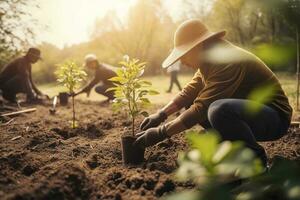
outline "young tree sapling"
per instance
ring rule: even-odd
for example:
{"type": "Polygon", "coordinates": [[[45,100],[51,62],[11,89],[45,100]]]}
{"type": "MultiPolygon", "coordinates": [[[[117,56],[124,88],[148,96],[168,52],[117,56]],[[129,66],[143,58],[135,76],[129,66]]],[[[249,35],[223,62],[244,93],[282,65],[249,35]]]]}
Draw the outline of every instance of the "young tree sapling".
{"type": "Polygon", "coordinates": [[[77,124],[76,126],[75,108],[74,95],[75,89],[78,87],[80,82],[82,82],[87,75],[85,71],[78,66],[74,61],[70,60],[60,64],[56,65],[59,67],[57,71],[55,73],[57,77],[57,81],[67,88],[69,92],[72,96],[72,105],[73,115],[71,127],[74,128],[76,128],[77,124]]]}
{"type": "Polygon", "coordinates": [[[142,115],[147,116],[147,112],[143,111],[142,112],[142,108],[150,104],[150,100],[147,97],[147,95],[156,95],[160,93],[150,88],[152,84],[148,81],[142,80],[141,77],[143,74],[146,66],[146,62],[141,62],[137,59],[131,59],[127,56],[124,56],[124,60],[120,62],[121,68],[116,71],[117,76],[110,79],[114,83],[115,87],[110,88],[106,91],[114,91],[115,98],[113,104],[115,109],[119,109],[125,107],[129,110],[129,115],[132,121],[132,136],[135,136],[135,120],[138,115],[142,115]]]}

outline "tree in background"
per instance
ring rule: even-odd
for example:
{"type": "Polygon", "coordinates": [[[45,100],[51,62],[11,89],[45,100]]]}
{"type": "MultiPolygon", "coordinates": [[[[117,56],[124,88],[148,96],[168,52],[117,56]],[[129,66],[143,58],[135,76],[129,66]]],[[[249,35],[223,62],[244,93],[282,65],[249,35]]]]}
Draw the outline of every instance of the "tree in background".
{"type": "MultiPolygon", "coordinates": [[[[160,0],[151,1],[143,0],[138,0],[136,4],[129,10],[127,18],[125,21],[120,20],[115,13],[110,13],[103,18],[98,20],[92,34],[92,38],[96,38],[94,42],[104,47],[106,50],[114,52],[115,58],[112,63],[116,63],[122,55],[127,54],[131,57],[138,57],[150,64],[149,65],[152,73],[157,73],[160,69],[161,63],[171,47],[172,43],[172,34],[176,27],[171,18],[163,9],[160,0]],[[102,27],[106,27],[103,30],[102,27]]],[[[110,55],[104,55],[107,57],[112,57],[110,52],[110,55]]]]}
{"type": "Polygon", "coordinates": [[[278,70],[289,71],[295,71],[295,34],[292,28],[285,21],[283,15],[275,1],[284,2],[284,0],[272,0],[268,1],[252,0],[205,0],[201,1],[181,0],[181,6],[178,15],[178,21],[169,14],[168,10],[170,5],[164,5],[162,0],[137,0],[124,18],[120,18],[117,13],[113,11],[108,13],[103,17],[97,20],[90,35],[90,41],[79,44],[64,47],[62,50],[48,44],[43,44],[39,47],[43,52],[45,58],[43,62],[37,64],[36,71],[39,75],[37,82],[50,82],[55,80],[52,74],[55,69],[55,64],[71,57],[78,63],[82,62],[85,55],[92,52],[97,55],[100,61],[106,63],[116,66],[118,62],[125,53],[132,57],[138,57],[147,62],[148,67],[144,75],[152,75],[161,73],[161,64],[171,49],[173,44],[173,36],[178,23],[189,18],[200,18],[213,31],[227,29],[227,34],[226,38],[235,43],[249,49],[264,60],[270,68],[278,70]]]}
{"type": "Polygon", "coordinates": [[[213,5],[214,5],[214,1],[208,0],[197,1],[189,0],[184,0],[183,3],[183,13],[181,17],[183,21],[184,20],[188,18],[197,18],[201,20],[205,23],[207,23],[208,18],[210,10],[211,10],[213,5]]]}
{"type": "Polygon", "coordinates": [[[0,68],[6,63],[22,49],[20,48],[28,47],[28,45],[32,43],[35,33],[35,28],[37,24],[36,20],[32,19],[30,13],[26,10],[30,6],[36,6],[35,0],[1,0],[0,3],[0,68]]]}

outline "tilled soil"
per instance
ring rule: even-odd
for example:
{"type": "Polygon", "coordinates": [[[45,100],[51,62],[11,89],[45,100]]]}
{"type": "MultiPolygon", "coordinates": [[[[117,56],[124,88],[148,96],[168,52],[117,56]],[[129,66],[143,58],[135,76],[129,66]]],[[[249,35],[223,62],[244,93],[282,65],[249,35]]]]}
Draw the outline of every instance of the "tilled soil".
{"type": "MultiPolygon", "coordinates": [[[[79,127],[73,130],[69,128],[71,116],[71,106],[59,107],[56,115],[49,115],[49,106],[38,105],[36,112],[19,116],[9,123],[0,125],[0,199],[128,199],[132,200],[139,199],[156,199],[170,192],[194,187],[189,183],[179,183],[174,181],[172,172],[178,167],[176,163],[178,152],[188,149],[183,133],[146,150],[145,162],[138,166],[123,166],[121,152],[120,137],[124,131],[124,127],[131,125],[128,117],[121,113],[113,113],[109,105],[101,105],[95,102],[87,102],[77,101],[77,118],[80,119],[79,127]]],[[[276,155],[300,160],[300,129],[290,129],[289,133],[279,141],[263,143],[270,157],[270,163],[276,155]]]]}

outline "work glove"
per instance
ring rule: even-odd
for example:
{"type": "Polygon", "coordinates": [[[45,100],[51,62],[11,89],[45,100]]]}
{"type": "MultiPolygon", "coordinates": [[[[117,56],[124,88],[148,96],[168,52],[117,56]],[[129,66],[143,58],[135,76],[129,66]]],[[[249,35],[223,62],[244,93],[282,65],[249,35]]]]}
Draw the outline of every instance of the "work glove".
{"type": "Polygon", "coordinates": [[[144,131],[150,128],[159,126],[159,125],[167,119],[167,117],[166,113],[165,113],[161,111],[160,112],[153,114],[148,117],[144,119],[140,126],[140,128],[143,132],[144,131]]]}
{"type": "Polygon", "coordinates": [[[160,126],[155,128],[151,128],[145,131],[141,132],[135,135],[138,137],[135,142],[134,145],[136,145],[142,148],[144,148],[155,145],[157,143],[162,141],[167,138],[168,138],[168,136],[166,132],[166,128],[165,125],[160,126]]]}

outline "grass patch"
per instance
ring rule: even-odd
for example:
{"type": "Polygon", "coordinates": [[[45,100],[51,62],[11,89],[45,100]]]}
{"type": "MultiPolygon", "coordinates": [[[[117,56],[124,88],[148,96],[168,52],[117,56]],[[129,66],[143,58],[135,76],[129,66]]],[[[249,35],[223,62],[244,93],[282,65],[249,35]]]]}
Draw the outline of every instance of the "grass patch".
{"type": "MultiPolygon", "coordinates": [[[[158,75],[160,76],[145,77],[144,79],[152,82],[154,89],[160,92],[160,94],[149,98],[153,104],[159,104],[159,105],[167,103],[174,98],[174,97],[178,92],[177,86],[174,85],[172,93],[166,93],[167,88],[168,89],[170,81],[169,77],[164,75],[158,75]]],[[[276,74],[280,81],[285,92],[288,97],[291,104],[295,111],[296,105],[296,83],[297,85],[296,75],[292,75],[287,73],[278,73],[276,74]]],[[[56,83],[46,84],[38,86],[43,92],[47,94],[51,97],[56,95],[60,92],[66,92],[66,89],[56,83]]],[[[89,98],[87,98],[85,94],[78,95],[78,99],[88,99],[94,101],[100,101],[106,99],[104,96],[98,94],[97,95],[93,89],[89,98]]],[[[184,74],[179,76],[179,80],[182,86],[182,87],[186,84],[192,79],[193,75],[191,74],[184,74]]]]}

